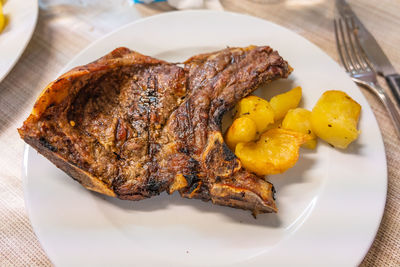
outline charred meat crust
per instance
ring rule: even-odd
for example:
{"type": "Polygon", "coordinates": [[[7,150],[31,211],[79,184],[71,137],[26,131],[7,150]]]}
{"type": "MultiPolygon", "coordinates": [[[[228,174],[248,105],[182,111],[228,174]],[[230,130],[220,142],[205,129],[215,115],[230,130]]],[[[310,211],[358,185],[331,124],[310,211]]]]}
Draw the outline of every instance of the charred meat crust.
{"type": "Polygon", "coordinates": [[[251,46],[246,48],[229,48],[213,53],[198,55],[186,60],[184,68],[131,51],[126,48],[119,48],[95,62],[71,70],[49,85],[38,98],[31,114],[19,130],[21,137],[60,168],[88,189],[123,199],[138,200],[156,195],[164,191],[171,193],[177,189],[183,197],[211,200],[217,204],[250,210],[254,213],[276,211],[273,186],[242,168],[240,162],[224,143],[220,130],[222,117],[236,102],[250,93],[260,85],[279,78],[286,78],[291,71],[290,66],[272,48],[251,46]]]}

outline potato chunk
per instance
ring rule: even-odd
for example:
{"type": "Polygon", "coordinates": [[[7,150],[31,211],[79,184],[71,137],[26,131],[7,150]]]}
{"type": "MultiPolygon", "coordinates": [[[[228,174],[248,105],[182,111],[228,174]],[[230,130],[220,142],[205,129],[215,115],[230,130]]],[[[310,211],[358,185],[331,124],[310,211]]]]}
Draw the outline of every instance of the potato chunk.
{"type": "Polygon", "coordinates": [[[275,116],[274,115],[274,120],[278,120],[283,118],[285,116],[289,109],[293,109],[297,107],[298,106],[302,96],[302,88],[298,86],[287,92],[282,94],[277,95],[271,98],[269,102],[274,112],[275,116]]]}
{"type": "Polygon", "coordinates": [[[236,147],[235,154],[240,160],[242,164],[246,169],[259,175],[277,174],[281,173],[294,166],[298,159],[299,155],[299,146],[310,139],[310,135],[284,129],[271,129],[261,135],[259,140],[255,142],[243,143],[239,143],[236,147]]]}
{"type": "Polygon", "coordinates": [[[266,130],[266,131],[276,128],[281,128],[282,126],[282,120],[276,120],[278,121],[274,121],[274,123],[268,125],[267,129],[266,130]]]}
{"type": "Polygon", "coordinates": [[[310,140],[303,144],[303,147],[311,149],[315,149],[317,143],[316,136],[312,130],[311,121],[311,111],[301,108],[295,108],[297,109],[292,109],[288,111],[285,117],[282,122],[282,128],[295,131],[306,134],[310,135],[310,140]]]}
{"type": "Polygon", "coordinates": [[[0,1],[0,34],[3,29],[5,25],[5,17],[2,10],[2,1],[0,1]]]}
{"type": "Polygon", "coordinates": [[[258,133],[261,133],[265,131],[268,125],[274,122],[274,112],[269,103],[265,100],[259,97],[255,96],[249,96],[244,98],[238,103],[236,107],[237,111],[236,118],[245,117],[252,119],[256,123],[258,133]]]}
{"type": "Polygon", "coordinates": [[[360,105],[345,93],[341,91],[326,91],[319,99],[312,111],[311,118],[312,129],[316,135],[333,146],[343,149],[345,148],[358,137],[359,133],[357,126],[361,109],[360,105]]]}
{"type": "Polygon", "coordinates": [[[236,145],[240,142],[249,142],[255,140],[257,136],[257,130],[256,123],[251,119],[247,117],[241,117],[239,118],[234,120],[234,121],[230,127],[227,131],[225,137],[225,141],[229,148],[233,151],[235,151],[235,149],[236,145]]]}

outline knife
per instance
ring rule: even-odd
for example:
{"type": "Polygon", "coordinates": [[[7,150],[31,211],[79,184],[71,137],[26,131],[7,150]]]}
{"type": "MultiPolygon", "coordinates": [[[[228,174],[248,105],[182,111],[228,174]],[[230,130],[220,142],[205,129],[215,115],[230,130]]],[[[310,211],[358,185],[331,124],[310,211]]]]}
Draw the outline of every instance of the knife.
{"type": "Polygon", "coordinates": [[[361,22],[356,15],[352,10],[349,4],[344,0],[336,0],[336,7],[340,15],[345,18],[350,18],[354,21],[357,31],[356,33],[359,38],[360,45],[366,54],[370,62],[372,63],[375,70],[378,74],[385,77],[386,81],[390,88],[397,101],[398,106],[400,107],[400,75],[396,71],[383,51],[375,39],[369,31],[365,27],[361,22]]]}

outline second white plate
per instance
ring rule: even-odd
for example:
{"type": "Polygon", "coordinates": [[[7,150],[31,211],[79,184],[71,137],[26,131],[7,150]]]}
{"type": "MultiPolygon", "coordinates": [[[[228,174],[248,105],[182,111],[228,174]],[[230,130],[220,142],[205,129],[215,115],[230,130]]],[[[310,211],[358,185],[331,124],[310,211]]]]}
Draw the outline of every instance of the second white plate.
{"type": "Polygon", "coordinates": [[[0,34],[0,83],[16,63],[22,54],[31,38],[37,21],[38,13],[38,0],[7,0],[3,7],[3,11],[7,18],[8,22],[5,28],[0,34]]]}

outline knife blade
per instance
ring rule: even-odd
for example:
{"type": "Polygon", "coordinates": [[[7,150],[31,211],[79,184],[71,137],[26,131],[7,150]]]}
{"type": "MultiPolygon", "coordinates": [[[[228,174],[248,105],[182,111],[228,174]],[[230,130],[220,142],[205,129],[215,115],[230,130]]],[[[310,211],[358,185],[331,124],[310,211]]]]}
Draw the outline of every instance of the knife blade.
{"type": "Polygon", "coordinates": [[[348,3],[344,0],[336,0],[336,7],[340,15],[345,18],[351,18],[354,22],[357,29],[357,34],[361,46],[375,70],[378,74],[385,77],[388,84],[394,95],[397,99],[398,104],[400,107],[400,76],[395,69],[376,40],[370,32],[366,28],[358,18],[348,3]]]}

